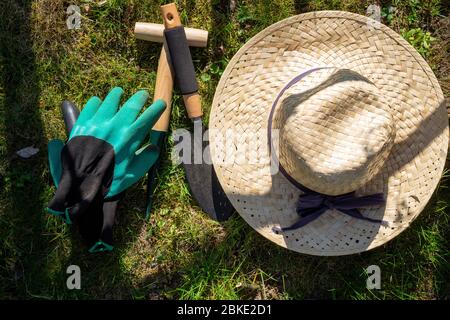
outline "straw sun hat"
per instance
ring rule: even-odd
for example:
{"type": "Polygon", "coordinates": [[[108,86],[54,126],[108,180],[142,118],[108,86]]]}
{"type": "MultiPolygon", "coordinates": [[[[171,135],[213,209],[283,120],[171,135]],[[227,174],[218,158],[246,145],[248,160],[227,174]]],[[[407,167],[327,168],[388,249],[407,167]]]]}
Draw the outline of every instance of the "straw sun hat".
{"type": "Polygon", "coordinates": [[[243,46],[230,62],[221,79],[214,98],[210,119],[210,140],[212,161],[222,187],[239,214],[264,237],[291,250],[314,255],[346,255],[365,251],[382,245],[406,229],[422,210],[433,193],[443,171],[448,145],[448,121],[443,94],[431,69],[417,51],[391,29],[369,18],[348,12],[324,11],[298,15],[279,22],[262,31],[243,46]],[[238,156],[230,158],[227,153],[231,146],[238,156]]]}

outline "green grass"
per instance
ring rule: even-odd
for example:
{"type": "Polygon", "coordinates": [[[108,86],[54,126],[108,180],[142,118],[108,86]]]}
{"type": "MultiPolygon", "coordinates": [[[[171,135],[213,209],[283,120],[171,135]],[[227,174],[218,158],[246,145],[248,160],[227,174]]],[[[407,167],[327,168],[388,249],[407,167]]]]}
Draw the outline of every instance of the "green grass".
{"type": "MultiPolygon", "coordinates": [[[[0,6],[0,299],[24,298],[65,299],[109,298],[162,299],[166,298],[279,299],[449,299],[449,225],[450,197],[448,172],[428,207],[405,232],[382,247],[365,253],[348,257],[314,257],[290,252],[262,238],[237,215],[222,225],[208,219],[194,202],[184,179],[182,168],[173,165],[165,152],[155,195],[154,211],[150,220],[145,222],[145,182],[141,182],[129,190],[120,206],[118,223],[115,229],[115,249],[112,253],[92,255],[82,246],[77,233],[43,210],[54,192],[47,166],[46,143],[51,138],[65,138],[59,106],[62,100],[70,99],[80,106],[92,95],[104,96],[112,86],[122,86],[127,94],[143,88],[153,92],[160,45],[135,40],[132,29],[136,21],[159,22],[159,1],[110,0],[99,6],[100,1],[60,1],[56,0],[24,1],[4,0],[0,6]],[[81,30],[67,30],[65,9],[70,4],[81,5],[83,17],[81,30]],[[66,268],[71,264],[80,265],[82,272],[82,290],[66,290],[66,268]],[[372,264],[380,265],[382,273],[382,290],[367,290],[365,269],[372,264]],[[19,160],[14,152],[31,144],[41,149],[37,156],[28,160],[19,160]]],[[[177,1],[183,22],[188,26],[209,29],[209,47],[192,49],[207,115],[220,76],[230,58],[250,37],[271,24],[294,14],[315,10],[331,9],[346,10],[363,14],[370,1],[348,0],[275,0],[236,1],[236,8],[231,12],[228,1],[216,0],[177,1]]],[[[410,42],[417,47],[433,68],[447,97],[450,93],[448,19],[448,11],[439,0],[379,1],[385,10],[391,5],[397,8],[396,13],[383,21],[395,30],[411,36],[410,42]]],[[[171,129],[189,126],[180,98],[175,96],[173,107],[171,129]]],[[[168,152],[173,144],[169,141],[168,152]]]]}

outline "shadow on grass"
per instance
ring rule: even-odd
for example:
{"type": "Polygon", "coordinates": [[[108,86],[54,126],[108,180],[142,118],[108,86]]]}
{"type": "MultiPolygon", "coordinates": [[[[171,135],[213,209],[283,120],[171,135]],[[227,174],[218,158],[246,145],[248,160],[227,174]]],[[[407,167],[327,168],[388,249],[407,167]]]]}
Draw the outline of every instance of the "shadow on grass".
{"type": "Polygon", "coordinates": [[[36,73],[35,57],[32,48],[33,43],[31,36],[30,21],[31,1],[21,1],[5,0],[0,5],[0,57],[3,65],[1,75],[4,96],[1,102],[2,140],[2,146],[5,150],[2,155],[2,166],[5,182],[2,192],[2,211],[0,215],[0,226],[3,250],[2,255],[3,264],[2,277],[6,278],[4,291],[5,297],[25,296],[33,289],[26,286],[28,278],[33,271],[39,269],[41,281],[49,281],[46,273],[45,258],[49,253],[49,241],[42,237],[45,220],[41,213],[41,207],[44,189],[41,174],[44,170],[46,158],[45,149],[45,141],[39,109],[39,100],[40,90],[36,73]],[[32,145],[40,148],[39,154],[28,160],[22,160],[16,156],[15,152],[20,149],[32,145]]]}
{"type": "Polygon", "coordinates": [[[120,261],[120,249],[108,255],[90,255],[76,234],[56,217],[52,217],[44,210],[52,192],[50,179],[47,173],[47,140],[44,133],[39,101],[41,92],[35,54],[33,50],[33,31],[31,27],[32,0],[22,1],[7,0],[0,3],[0,71],[2,92],[0,90],[0,142],[1,154],[0,171],[3,180],[0,199],[0,262],[1,298],[9,299],[18,298],[63,298],[108,297],[108,290],[112,290],[119,280],[122,287],[130,287],[127,277],[121,270],[120,261]],[[100,293],[93,289],[79,292],[66,290],[66,268],[72,264],[79,265],[83,273],[82,280],[92,288],[101,287],[100,293]],[[27,160],[20,159],[15,151],[28,146],[34,146],[40,149],[38,154],[27,160]],[[69,229],[72,234],[65,237],[69,229]]]}

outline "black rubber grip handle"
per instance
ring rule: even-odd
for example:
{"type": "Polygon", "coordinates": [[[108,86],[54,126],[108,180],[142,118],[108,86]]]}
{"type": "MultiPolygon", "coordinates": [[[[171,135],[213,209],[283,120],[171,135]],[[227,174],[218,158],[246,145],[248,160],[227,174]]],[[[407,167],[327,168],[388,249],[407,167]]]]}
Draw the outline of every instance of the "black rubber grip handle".
{"type": "Polygon", "coordinates": [[[183,26],[179,26],[174,28],[164,30],[164,34],[166,41],[169,54],[175,76],[175,83],[182,95],[192,94],[198,91],[198,85],[196,79],[195,71],[186,36],[185,31],[183,26]]]}

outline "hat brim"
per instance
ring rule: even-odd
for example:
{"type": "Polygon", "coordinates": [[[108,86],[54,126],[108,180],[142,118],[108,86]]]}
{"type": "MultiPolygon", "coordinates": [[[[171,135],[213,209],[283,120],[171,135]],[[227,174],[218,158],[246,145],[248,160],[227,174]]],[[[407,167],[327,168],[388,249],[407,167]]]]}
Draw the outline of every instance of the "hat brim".
{"type": "Polygon", "coordinates": [[[279,245],[298,252],[316,255],[346,255],[365,251],[382,245],[406,229],[425,207],[440,179],[445,163],[448,146],[448,120],[443,94],[431,69],[419,53],[399,35],[389,28],[367,17],[342,11],[321,11],[298,15],[281,21],[260,32],[244,45],[229,63],[220,81],[214,97],[210,118],[210,145],[213,164],[222,187],[239,214],[260,234],[279,245]],[[295,209],[299,191],[279,173],[272,175],[270,163],[266,161],[252,161],[243,162],[237,158],[226,163],[219,160],[224,158],[223,138],[231,131],[235,137],[241,137],[238,142],[240,146],[250,145],[258,151],[249,155],[270,158],[265,134],[255,136],[256,132],[265,133],[271,104],[282,87],[294,77],[308,69],[322,66],[352,69],[366,77],[379,88],[391,107],[396,126],[396,136],[393,148],[382,170],[362,189],[356,190],[358,194],[384,193],[386,197],[386,206],[361,210],[364,216],[388,221],[389,225],[385,226],[352,218],[331,209],[316,220],[299,229],[282,234],[273,233],[273,227],[290,225],[298,219],[295,209]]]}

